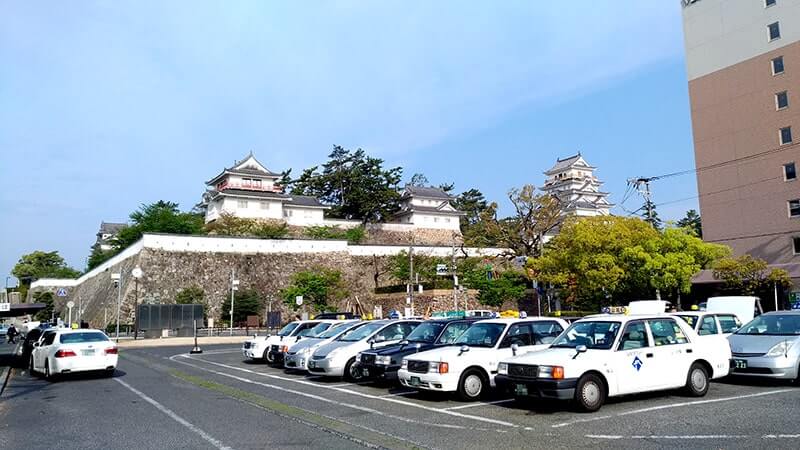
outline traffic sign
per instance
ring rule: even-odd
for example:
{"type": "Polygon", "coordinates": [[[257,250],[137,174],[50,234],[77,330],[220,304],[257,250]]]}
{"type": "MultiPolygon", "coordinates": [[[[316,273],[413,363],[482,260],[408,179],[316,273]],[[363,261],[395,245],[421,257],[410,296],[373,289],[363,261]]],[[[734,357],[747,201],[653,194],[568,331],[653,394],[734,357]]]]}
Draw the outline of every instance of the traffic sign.
{"type": "Polygon", "coordinates": [[[59,297],[65,297],[67,296],[67,292],[65,288],[62,287],[57,290],[56,295],[59,297]]]}
{"type": "Polygon", "coordinates": [[[70,302],[67,302],[66,306],[69,308],[73,308],[75,305],[76,304],[72,301],[68,301],[70,302]]]}
{"type": "Polygon", "coordinates": [[[10,308],[11,304],[9,303],[0,303],[0,312],[6,312],[10,311],[10,308]]]}
{"type": "Polygon", "coordinates": [[[303,304],[303,296],[296,296],[296,300],[295,300],[297,305],[299,306],[303,304]]]}

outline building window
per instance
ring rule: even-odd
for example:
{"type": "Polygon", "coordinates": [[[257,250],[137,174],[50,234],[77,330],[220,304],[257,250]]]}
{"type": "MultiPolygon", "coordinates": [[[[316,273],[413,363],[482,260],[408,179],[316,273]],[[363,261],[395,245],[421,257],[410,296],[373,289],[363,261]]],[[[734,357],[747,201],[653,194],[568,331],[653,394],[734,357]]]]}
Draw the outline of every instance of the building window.
{"type": "Polygon", "coordinates": [[[787,91],[783,91],[776,94],[775,95],[776,106],[778,110],[784,109],[788,107],[789,106],[788,95],[787,91]]]}
{"type": "Polygon", "coordinates": [[[449,218],[445,218],[445,222],[448,223],[452,222],[451,221],[451,219],[449,218]]]}
{"type": "Polygon", "coordinates": [[[789,212],[789,216],[792,217],[800,217],[800,199],[794,199],[796,200],[792,200],[788,201],[789,212]]]}
{"type": "Polygon", "coordinates": [[[269,202],[263,201],[260,204],[262,210],[267,210],[271,207],[270,206],[269,202]]]}
{"type": "Polygon", "coordinates": [[[244,209],[248,208],[248,201],[246,200],[238,200],[237,203],[237,207],[240,209],[244,209]]]}
{"type": "Polygon", "coordinates": [[[439,217],[434,217],[434,222],[437,223],[439,222],[439,217]]]}
{"type": "Polygon", "coordinates": [[[793,244],[793,252],[795,255],[800,254],[800,237],[796,236],[792,238],[793,244]]]}
{"type": "Polygon", "coordinates": [[[772,71],[773,75],[783,74],[784,70],[784,63],[783,56],[779,56],[771,60],[772,71]]]}
{"type": "Polygon", "coordinates": [[[773,23],[768,25],[768,33],[769,41],[772,41],[780,38],[780,29],[778,21],[773,23]]]}
{"type": "Polygon", "coordinates": [[[794,162],[791,163],[783,164],[784,176],[785,181],[791,181],[797,179],[796,167],[794,162]]]}
{"type": "Polygon", "coordinates": [[[780,145],[784,145],[792,143],[792,136],[791,127],[783,127],[785,128],[781,128],[779,133],[780,135],[780,145]]]}
{"type": "Polygon", "coordinates": [[[285,210],[284,211],[284,217],[292,217],[293,215],[293,211],[288,209],[287,209],[285,210]]]}
{"type": "Polygon", "coordinates": [[[765,7],[775,6],[774,5],[776,4],[776,0],[765,0],[765,7]]]}

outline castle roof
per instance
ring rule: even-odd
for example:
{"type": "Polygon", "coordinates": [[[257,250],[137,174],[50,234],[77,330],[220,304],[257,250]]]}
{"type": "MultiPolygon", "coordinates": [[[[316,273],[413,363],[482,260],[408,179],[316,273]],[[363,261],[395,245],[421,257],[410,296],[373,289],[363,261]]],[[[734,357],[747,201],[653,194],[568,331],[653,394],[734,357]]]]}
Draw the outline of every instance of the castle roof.
{"type": "Polygon", "coordinates": [[[255,158],[251,151],[248,156],[239,161],[236,161],[232,167],[223,169],[223,171],[205,183],[209,185],[213,184],[226,175],[231,174],[239,175],[260,176],[267,178],[278,178],[280,175],[269,170],[255,158]]]}
{"type": "Polygon", "coordinates": [[[562,172],[570,168],[580,168],[594,171],[595,167],[589,165],[582,156],[580,152],[576,153],[578,154],[562,159],[558,159],[555,165],[550,169],[543,174],[548,175],[552,175],[556,173],[562,172]]]}

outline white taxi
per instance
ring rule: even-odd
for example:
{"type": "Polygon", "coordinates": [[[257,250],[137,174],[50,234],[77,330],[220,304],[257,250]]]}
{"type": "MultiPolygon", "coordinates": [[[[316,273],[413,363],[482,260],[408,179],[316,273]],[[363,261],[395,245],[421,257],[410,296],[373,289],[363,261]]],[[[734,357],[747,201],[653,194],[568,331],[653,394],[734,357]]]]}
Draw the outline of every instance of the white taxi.
{"type": "Polygon", "coordinates": [[[738,316],[732,313],[723,313],[703,311],[683,311],[670,314],[679,317],[688,323],[699,336],[713,336],[726,338],[741,327],[742,323],[738,316]]]}
{"type": "Polygon", "coordinates": [[[728,376],[731,353],[729,346],[722,340],[701,339],[686,322],[677,317],[665,314],[620,316],[610,315],[593,316],[575,322],[546,350],[503,360],[498,367],[497,383],[500,388],[519,397],[536,397],[574,400],[582,411],[597,411],[608,397],[684,387],[690,396],[704,396],[709,388],[709,380],[728,376]]]}
{"type": "Polygon", "coordinates": [[[403,359],[398,378],[402,385],[417,389],[444,392],[457,392],[460,398],[468,401],[478,399],[485,394],[494,383],[498,362],[514,355],[544,349],[568,326],[564,320],[556,318],[531,317],[522,319],[516,318],[482,320],[474,323],[457,339],[450,345],[411,355],[403,359]]]}
{"type": "Polygon", "coordinates": [[[276,357],[282,347],[288,344],[293,344],[312,331],[311,330],[320,323],[325,323],[326,327],[335,322],[334,320],[306,320],[304,321],[294,321],[287,324],[275,335],[268,335],[261,337],[256,336],[251,339],[244,342],[242,348],[242,353],[245,358],[252,360],[260,360],[272,364],[276,362],[276,357]]]}

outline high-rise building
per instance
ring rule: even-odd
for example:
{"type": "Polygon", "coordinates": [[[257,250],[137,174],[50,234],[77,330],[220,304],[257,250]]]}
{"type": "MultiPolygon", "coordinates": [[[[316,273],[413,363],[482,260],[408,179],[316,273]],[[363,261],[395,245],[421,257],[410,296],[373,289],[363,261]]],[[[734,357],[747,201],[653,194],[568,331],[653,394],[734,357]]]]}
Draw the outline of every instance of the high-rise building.
{"type": "Polygon", "coordinates": [[[797,166],[800,162],[800,63],[800,2],[795,0],[682,0],[686,56],[699,196],[704,240],[732,246],[735,255],[750,254],[791,270],[800,267],[800,184],[797,166]]]}

